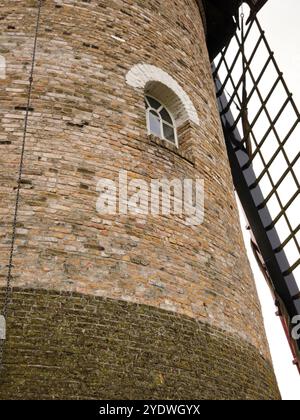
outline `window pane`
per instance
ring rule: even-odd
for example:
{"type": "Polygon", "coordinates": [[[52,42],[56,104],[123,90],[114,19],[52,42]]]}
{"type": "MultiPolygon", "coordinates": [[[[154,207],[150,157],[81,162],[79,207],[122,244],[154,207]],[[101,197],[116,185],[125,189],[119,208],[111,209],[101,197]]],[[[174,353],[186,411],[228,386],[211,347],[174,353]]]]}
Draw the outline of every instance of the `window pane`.
{"type": "Polygon", "coordinates": [[[155,111],[150,111],[149,114],[149,128],[151,133],[160,137],[161,137],[162,133],[161,132],[161,126],[160,119],[158,115],[155,111]]]}
{"type": "Polygon", "coordinates": [[[163,120],[173,125],[173,122],[168,112],[164,107],[160,112],[160,114],[163,120]]]}
{"type": "Polygon", "coordinates": [[[161,104],[159,102],[152,98],[147,96],[147,99],[149,103],[152,108],[157,109],[161,107],[161,104]]]}
{"type": "Polygon", "coordinates": [[[174,143],[175,143],[175,136],[173,127],[169,126],[170,125],[163,124],[164,136],[166,139],[174,143]]]}

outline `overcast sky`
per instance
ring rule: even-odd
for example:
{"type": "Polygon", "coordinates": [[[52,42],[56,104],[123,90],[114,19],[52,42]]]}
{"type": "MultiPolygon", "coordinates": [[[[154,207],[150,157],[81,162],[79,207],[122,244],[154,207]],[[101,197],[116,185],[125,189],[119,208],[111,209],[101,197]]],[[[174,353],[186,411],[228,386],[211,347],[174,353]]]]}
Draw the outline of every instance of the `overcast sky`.
{"type": "MultiPolygon", "coordinates": [[[[284,76],[289,88],[294,95],[294,100],[300,110],[300,25],[299,21],[300,13],[300,0],[269,0],[259,15],[259,19],[271,47],[275,54],[275,57],[284,76]]],[[[245,229],[245,224],[242,220],[242,225],[246,244],[248,248],[248,253],[254,274],[262,306],[265,324],[272,355],[275,370],[278,382],[283,399],[288,400],[300,400],[300,377],[296,368],[292,363],[293,358],[288,345],[280,320],[275,315],[276,309],[267,285],[260,271],[257,266],[251,250],[249,246],[249,240],[248,233],[245,229]]],[[[299,285],[300,280],[299,277],[297,280],[299,285]]]]}

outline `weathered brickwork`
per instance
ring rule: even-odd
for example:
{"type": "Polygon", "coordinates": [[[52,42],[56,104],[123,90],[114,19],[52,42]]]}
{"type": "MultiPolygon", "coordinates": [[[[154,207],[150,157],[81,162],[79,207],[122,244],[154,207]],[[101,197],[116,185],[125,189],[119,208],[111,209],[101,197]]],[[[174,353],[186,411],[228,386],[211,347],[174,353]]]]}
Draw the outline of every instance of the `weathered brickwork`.
{"type": "Polygon", "coordinates": [[[80,399],[181,399],[271,399],[280,398],[270,364],[258,353],[256,348],[235,336],[184,316],[147,306],[79,294],[59,293],[35,289],[14,290],[9,321],[9,334],[5,354],[5,373],[0,385],[0,398],[43,399],[65,398],[80,399]]]}
{"type": "MultiPolygon", "coordinates": [[[[187,342],[183,341],[184,359],[178,347],[178,363],[191,363],[188,368],[195,371],[195,382],[188,385],[190,374],[178,367],[161,394],[157,385],[147,388],[149,384],[144,377],[146,368],[133,371],[139,385],[145,380],[143,396],[174,396],[171,386],[182,373],[181,385],[176,387],[176,395],[199,396],[199,389],[205,398],[219,382],[231,387],[227,395],[276,396],[274,385],[263,395],[257,389],[267,386],[263,378],[267,375],[273,382],[271,368],[259,355],[270,361],[257,295],[242,241],[229,166],[219,120],[201,17],[196,0],[90,0],[48,0],[43,2],[26,151],[24,175],[22,186],[13,277],[14,287],[70,292],[132,302],[127,304],[115,303],[121,307],[153,314],[155,327],[161,322],[180,320],[196,328],[193,318],[201,322],[203,335],[198,355],[203,371],[214,372],[214,363],[220,363],[230,377],[206,379],[206,390],[193,388],[200,384],[194,359],[187,362],[190,350],[187,342]],[[177,217],[138,217],[131,215],[102,216],[96,212],[97,183],[100,178],[118,179],[120,169],[126,169],[130,177],[148,181],[153,178],[200,178],[205,180],[205,218],[202,226],[188,227],[177,217]],[[182,141],[178,152],[147,135],[143,91],[126,84],[126,74],[139,63],[155,65],[173,77],[190,98],[198,114],[200,126],[189,122],[182,128],[182,141]],[[241,367],[243,374],[234,379],[238,368],[229,369],[231,353],[236,345],[241,358],[235,366],[241,367]],[[228,352],[222,353],[218,333],[224,340],[228,331],[228,352]],[[214,356],[209,362],[211,343],[219,343],[214,356]],[[150,306],[181,314],[182,318],[154,309],[150,306]],[[243,375],[245,382],[242,386],[239,381],[243,375]],[[252,391],[247,394],[248,381],[252,391]],[[133,303],[149,306],[136,307],[133,303]]],[[[0,284],[4,285],[7,268],[16,181],[24,117],[36,13],[36,0],[2,0],[0,11],[0,53],[7,60],[6,79],[0,79],[0,284]]],[[[124,356],[120,353],[120,373],[109,364],[111,355],[107,349],[107,383],[98,381],[101,374],[94,371],[91,360],[96,353],[89,353],[92,337],[80,336],[80,326],[69,318],[72,311],[71,306],[66,328],[78,335],[75,339],[83,343],[87,338],[85,358],[90,359],[91,383],[83,385],[80,380],[87,372],[84,367],[78,378],[72,369],[76,360],[64,353],[65,371],[48,368],[44,371],[32,367],[32,377],[45,375],[52,384],[56,373],[66,388],[59,390],[59,383],[52,395],[73,395],[82,386],[81,396],[121,396],[121,389],[103,391],[110,380],[124,379],[136,360],[122,331],[116,339],[124,350],[124,356]],[[101,384],[104,389],[96,395],[95,386],[101,384]],[[66,385],[65,372],[71,381],[66,385]]],[[[28,384],[28,395],[21,377],[25,372],[26,360],[17,367],[10,358],[10,379],[19,377],[19,395],[33,396],[34,390],[28,384]]],[[[151,341],[141,332],[142,350],[136,352],[146,359],[146,347],[151,341]]],[[[128,396],[135,396],[138,388],[128,379],[128,396]]],[[[32,335],[30,343],[38,346],[47,339],[32,335]]],[[[167,328],[170,340],[176,330],[170,324],[167,328]]],[[[18,351],[19,361],[26,352],[26,346],[18,351]]],[[[25,305],[33,299],[28,292],[24,298],[25,305]]],[[[7,347],[13,347],[21,342],[21,336],[7,347]]],[[[113,310],[107,320],[115,325],[113,310]]],[[[48,327],[49,341],[56,332],[48,327]]],[[[48,294],[51,302],[61,298],[48,294]]],[[[53,385],[45,385],[44,396],[53,385]]],[[[45,326],[50,319],[44,311],[45,326]]],[[[15,323],[15,310],[9,322],[15,323]]],[[[45,294],[41,294],[40,312],[45,294]]],[[[101,338],[100,322],[96,328],[101,338]]],[[[127,326],[134,317],[129,316],[127,326]]],[[[92,302],[107,302],[99,299],[92,302]]]]}

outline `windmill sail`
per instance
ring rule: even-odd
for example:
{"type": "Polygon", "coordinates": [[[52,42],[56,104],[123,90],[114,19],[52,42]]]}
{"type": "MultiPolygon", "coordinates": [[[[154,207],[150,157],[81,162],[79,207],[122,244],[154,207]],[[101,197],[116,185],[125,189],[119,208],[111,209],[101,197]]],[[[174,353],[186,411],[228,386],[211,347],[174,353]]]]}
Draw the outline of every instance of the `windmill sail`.
{"type": "MultiPolygon", "coordinates": [[[[258,262],[270,287],[297,365],[300,372],[300,340],[293,337],[292,332],[296,318],[300,313],[300,294],[299,290],[300,266],[300,226],[299,221],[300,199],[300,114],[279,68],[255,13],[255,7],[252,7],[252,14],[245,25],[243,16],[238,29],[229,43],[215,59],[213,63],[213,71],[221,119],[235,187],[247,218],[252,236],[252,247],[258,262]]],[[[257,1],[257,8],[262,7],[262,2],[257,1]]]]}

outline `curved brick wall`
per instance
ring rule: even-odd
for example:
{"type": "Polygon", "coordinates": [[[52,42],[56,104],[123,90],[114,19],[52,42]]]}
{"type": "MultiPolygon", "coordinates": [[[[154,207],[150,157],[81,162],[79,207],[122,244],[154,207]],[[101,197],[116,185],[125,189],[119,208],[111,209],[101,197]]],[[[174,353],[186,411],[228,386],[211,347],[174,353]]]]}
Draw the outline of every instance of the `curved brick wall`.
{"type": "MultiPolygon", "coordinates": [[[[212,397],[217,388],[221,397],[269,397],[278,395],[273,375],[257,297],[241,237],[230,172],[219,122],[200,12],[196,0],[150,1],[113,0],[109,1],[49,1],[43,4],[32,104],[30,115],[18,227],[13,286],[21,288],[8,321],[13,325],[20,318],[29,323],[44,322],[44,326],[23,337],[21,323],[17,329],[19,336],[8,330],[7,361],[9,387],[0,389],[5,397],[17,392],[20,397],[33,397],[35,393],[33,382],[39,378],[43,396],[74,396],[81,385],[80,396],[102,397],[116,395],[138,397],[137,390],[142,389],[140,397],[161,396],[172,397],[171,385],[177,381],[178,397],[212,397]],[[132,178],[203,178],[205,182],[205,220],[201,226],[188,227],[177,217],[100,216],[96,211],[97,183],[100,177],[117,179],[119,169],[126,169],[132,178]],[[121,351],[112,351],[103,343],[99,344],[108,358],[119,358],[120,374],[109,370],[86,383],[86,372],[97,367],[99,358],[89,345],[93,337],[85,335],[81,342],[86,342],[88,363],[73,381],[69,366],[81,363],[83,355],[79,355],[81,339],[77,337],[74,350],[59,362],[60,369],[52,369],[55,351],[65,352],[66,338],[80,332],[80,318],[72,319],[73,309],[78,312],[77,299],[94,303],[88,306],[90,325],[97,325],[97,337],[107,336],[108,323],[116,324],[119,314],[110,307],[128,307],[127,325],[134,321],[136,311],[146,311],[133,338],[140,346],[144,360],[148,343],[144,330],[163,323],[168,340],[161,336],[158,348],[165,345],[174,356],[174,368],[165,366],[161,374],[171,377],[160,393],[146,376],[147,370],[157,372],[151,363],[134,364],[126,335],[122,329],[115,332],[121,351]],[[188,123],[182,129],[179,151],[146,134],[143,89],[135,89],[126,83],[126,73],[139,62],[155,65],[173,77],[190,98],[198,113],[200,124],[188,123]],[[188,368],[194,366],[194,382],[189,385],[179,363],[186,363],[195,346],[190,347],[181,334],[182,325],[188,325],[192,339],[207,343],[197,348],[188,368]],[[123,382],[130,367],[145,385],[139,389],[129,378],[126,395],[107,385],[114,374],[123,382]],[[93,304],[110,314],[105,324],[94,312],[93,304]],[[50,327],[65,318],[61,335],[50,327]],[[220,365],[229,365],[226,378],[220,379],[220,365]],[[27,357],[25,348],[34,344],[36,353],[27,357]],[[213,372],[216,364],[216,375],[203,380],[204,371],[213,372]],[[176,331],[179,345],[175,357],[173,338],[176,331]],[[53,353],[46,353],[43,341],[53,348],[53,353]],[[35,367],[38,360],[50,370],[35,367]],[[216,345],[228,336],[228,345],[216,345]],[[264,395],[260,390],[272,381],[264,395]],[[36,322],[30,308],[36,308],[36,322]],[[56,377],[62,385],[53,385],[56,377]],[[197,370],[201,360],[202,375],[197,370]]],[[[1,51],[7,62],[6,80],[0,79],[0,175],[1,179],[0,196],[0,281],[4,285],[7,268],[11,224],[22,131],[35,21],[35,0],[4,0],[0,8],[1,51]]]]}

